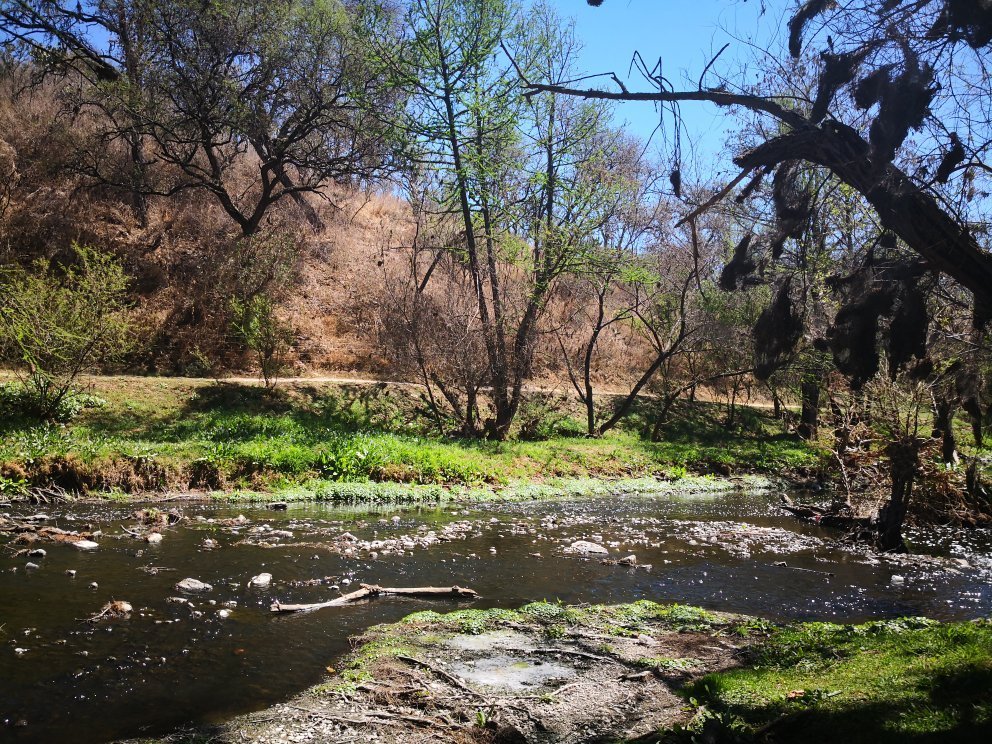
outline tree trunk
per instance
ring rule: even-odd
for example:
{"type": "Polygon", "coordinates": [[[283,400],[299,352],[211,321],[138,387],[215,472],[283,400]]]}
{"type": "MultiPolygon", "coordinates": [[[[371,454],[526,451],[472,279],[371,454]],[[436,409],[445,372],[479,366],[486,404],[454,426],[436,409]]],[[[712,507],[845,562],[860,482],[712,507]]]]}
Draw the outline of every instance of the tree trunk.
{"type": "Polygon", "coordinates": [[[886,450],[890,463],[891,489],[890,499],[879,511],[875,526],[877,547],[881,550],[889,552],[906,552],[906,548],[901,532],[919,465],[920,440],[912,438],[890,442],[886,450]]]}
{"type": "Polygon", "coordinates": [[[813,371],[808,371],[803,375],[800,386],[801,407],[800,422],[798,429],[799,436],[806,440],[814,440],[818,434],[818,421],[821,390],[822,372],[819,368],[813,371]]]}
{"type": "Polygon", "coordinates": [[[945,464],[954,464],[956,457],[956,444],[953,432],[954,402],[945,398],[937,401],[935,412],[934,434],[942,438],[942,459],[945,464]]]}

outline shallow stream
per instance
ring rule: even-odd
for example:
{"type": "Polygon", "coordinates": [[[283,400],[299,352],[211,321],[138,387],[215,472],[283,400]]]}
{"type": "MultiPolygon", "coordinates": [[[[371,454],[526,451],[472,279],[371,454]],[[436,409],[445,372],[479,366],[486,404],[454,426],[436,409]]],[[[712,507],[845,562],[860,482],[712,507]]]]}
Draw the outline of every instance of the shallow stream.
{"type": "Polygon", "coordinates": [[[778,619],[820,619],[844,622],[905,615],[964,620],[992,614],[992,535],[987,531],[932,530],[914,537],[916,547],[940,560],[881,559],[836,545],[831,532],[801,525],[775,508],[776,496],[735,493],[617,495],[608,498],[461,507],[361,509],[290,503],[288,510],[181,503],[164,505],[182,512],[184,521],[162,530],[162,542],[152,545],[125,532],[139,529],[131,506],[4,507],[0,513],[11,519],[44,511],[50,524],[68,530],[100,529],[99,548],[87,553],[67,544],[37,543],[47,552],[43,559],[14,554],[26,546],[13,543],[13,535],[0,535],[0,741],[31,742],[71,741],[76,744],[166,733],[184,724],[218,722],[237,713],[263,708],[318,682],[349,648],[348,638],[377,623],[393,621],[419,609],[511,607],[542,599],[574,603],[626,602],[644,598],[778,619]],[[365,582],[389,586],[468,586],[483,596],[474,602],[385,599],[298,615],[272,615],[270,602],[317,602],[331,599],[365,582]],[[135,608],[129,619],[86,622],[109,600],[125,600],[135,608]],[[566,552],[579,539],[603,545],[608,556],[566,552]],[[187,577],[213,585],[204,593],[183,593],[174,586],[187,577]],[[274,578],[268,587],[250,586],[252,577],[265,572],[274,578]],[[637,567],[607,563],[635,554],[637,567]]]}

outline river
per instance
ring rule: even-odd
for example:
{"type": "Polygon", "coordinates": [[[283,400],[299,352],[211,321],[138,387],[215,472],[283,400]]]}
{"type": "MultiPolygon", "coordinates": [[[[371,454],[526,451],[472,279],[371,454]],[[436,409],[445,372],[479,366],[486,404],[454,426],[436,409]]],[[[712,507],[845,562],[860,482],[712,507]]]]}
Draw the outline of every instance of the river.
{"type": "Polygon", "coordinates": [[[986,530],[933,529],[910,535],[917,549],[947,560],[905,561],[878,557],[838,545],[831,532],[803,525],[776,510],[774,494],[721,493],[629,495],[549,502],[375,509],[292,503],[284,512],[261,507],[186,503],[159,505],[181,511],[184,520],[162,530],[163,540],[153,546],[125,532],[138,528],[133,505],[8,506],[0,510],[8,519],[44,512],[51,524],[67,530],[100,529],[99,548],[87,553],[67,544],[37,543],[47,554],[41,559],[26,556],[12,534],[0,535],[0,740],[19,742],[71,741],[77,744],[167,733],[189,723],[207,724],[267,706],[318,682],[349,648],[348,639],[373,624],[392,621],[417,610],[521,605],[533,600],[559,600],[566,603],[626,602],[644,598],[757,615],[773,620],[814,619],[848,622],[903,615],[923,615],[944,620],[992,615],[992,535],[986,530]],[[470,586],[483,596],[474,602],[386,599],[299,615],[272,615],[270,602],[319,602],[355,588],[362,582],[391,586],[470,586]],[[577,539],[604,544],[612,561],[635,554],[636,568],[565,551],[577,539]],[[127,619],[86,621],[110,600],[126,600],[135,609],[127,619]],[[183,595],[174,586],[187,577],[213,585],[209,592],[183,595]],[[264,572],[273,575],[270,587],[250,586],[252,577],[264,572]]]}

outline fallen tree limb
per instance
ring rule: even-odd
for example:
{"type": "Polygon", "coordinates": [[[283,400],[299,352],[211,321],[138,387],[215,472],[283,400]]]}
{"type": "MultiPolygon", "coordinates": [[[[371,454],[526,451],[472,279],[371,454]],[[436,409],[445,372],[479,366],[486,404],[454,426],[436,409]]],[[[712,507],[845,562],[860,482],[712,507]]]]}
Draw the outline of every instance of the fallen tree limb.
{"type": "Polygon", "coordinates": [[[345,606],[369,598],[384,595],[444,598],[475,598],[479,596],[474,590],[457,586],[447,587],[428,587],[396,588],[382,587],[375,585],[362,584],[360,589],[327,602],[308,604],[282,604],[276,601],[270,606],[271,611],[277,613],[286,613],[311,611],[328,607],[345,606]]]}

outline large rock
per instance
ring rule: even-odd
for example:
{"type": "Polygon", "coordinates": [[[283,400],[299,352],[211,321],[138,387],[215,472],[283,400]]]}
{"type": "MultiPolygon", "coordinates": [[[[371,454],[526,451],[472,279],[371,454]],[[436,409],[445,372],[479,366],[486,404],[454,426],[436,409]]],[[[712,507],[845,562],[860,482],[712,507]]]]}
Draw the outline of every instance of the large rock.
{"type": "Polygon", "coordinates": [[[212,591],[213,587],[206,583],[193,578],[186,578],[176,584],[175,589],[182,592],[195,593],[207,592],[212,591]]]}
{"type": "Polygon", "coordinates": [[[571,552],[592,555],[606,555],[610,552],[604,547],[596,543],[581,540],[573,543],[567,550],[571,552]]]}
{"type": "Polygon", "coordinates": [[[74,542],[73,544],[77,549],[85,551],[89,551],[97,549],[99,546],[99,544],[93,541],[84,539],[74,542]]]}

